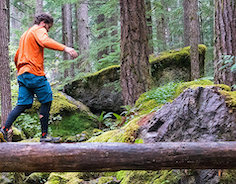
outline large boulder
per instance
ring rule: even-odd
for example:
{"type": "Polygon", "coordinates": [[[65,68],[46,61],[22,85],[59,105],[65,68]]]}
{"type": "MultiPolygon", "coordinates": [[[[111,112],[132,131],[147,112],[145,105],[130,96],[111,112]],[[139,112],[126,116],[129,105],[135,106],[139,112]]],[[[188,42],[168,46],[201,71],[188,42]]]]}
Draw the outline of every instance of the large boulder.
{"type": "MultiPolygon", "coordinates": [[[[119,79],[120,79],[120,66],[116,65],[103,69],[98,72],[91,74],[79,79],[73,81],[64,86],[64,92],[88,106],[93,113],[101,113],[102,111],[119,113],[123,111],[121,107],[123,104],[119,79]]],[[[150,61],[152,73],[153,78],[155,86],[159,86],[163,84],[167,83],[171,81],[188,81],[191,79],[190,48],[189,46],[184,48],[161,53],[157,56],[150,56],[150,61]]],[[[204,69],[204,62],[206,47],[203,45],[199,45],[200,67],[202,76],[204,69]]]]}
{"type": "Polygon", "coordinates": [[[93,113],[101,113],[102,111],[111,112],[121,112],[121,106],[123,105],[120,84],[119,85],[120,69],[120,65],[115,65],[117,66],[112,66],[102,70],[93,74],[90,74],[84,77],[74,81],[68,84],[64,87],[64,92],[75,99],[80,101],[84,104],[88,106],[93,113]]]}
{"type": "MultiPolygon", "coordinates": [[[[162,142],[169,142],[167,141],[176,142],[183,141],[200,142],[215,141],[213,142],[222,141],[229,141],[236,140],[236,109],[235,96],[236,92],[232,92],[219,89],[219,87],[198,87],[195,89],[187,89],[171,103],[165,104],[161,109],[154,113],[152,117],[145,123],[144,123],[140,129],[140,135],[143,139],[145,143],[162,142]]],[[[199,170],[194,172],[194,175],[181,179],[182,183],[188,183],[191,179],[191,183],[200,183],[204,184],[209,183],[219,183],[218,171],[214,170],[199,170]]]]}

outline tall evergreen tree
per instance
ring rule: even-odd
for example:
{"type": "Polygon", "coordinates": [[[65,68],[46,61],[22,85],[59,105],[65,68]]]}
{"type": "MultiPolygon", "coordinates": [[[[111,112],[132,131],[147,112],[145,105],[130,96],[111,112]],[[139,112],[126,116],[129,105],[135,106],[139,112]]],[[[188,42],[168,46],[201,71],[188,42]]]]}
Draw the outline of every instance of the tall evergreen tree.
{"type": "Polygon", "coordinates": [[[89,33],[88,18],[89,20],[88,13],[88,0],[82,0],[78,2],[77,13],[77,25],[78,25],[77,29],[78,37],[78,42],[77,40],[79,50],[80,60],[78,64],[78,68],[82,66],[84,71],[87,72],[91,71],[91,66],[90,66],[88,61],[89,55],[89,33]]]}
{"type": "Polygon", "coordinates": [[[0,3],[0,53],[0,81],[1,101],[1,124],[5,123],[7,117],[11,110],[11,90],[10,77],[9,56],[8,43],[9,45],[9,1],[7,0],[1,0],[0,3]]]}
{"type": "Polygon", "coordinates": [[[149,52],[151,55],[154,51],[153,44],[153,33],[152,24],[153,26],[152,19],[152,11],[151,0],[145,0],[146,4],[146,15],[148,30],[148,34],[149,48],[149,52]]]}
{"type": "Polygon", "coordinates": [[[36,0],[35,14],[37,14],[35,15],[39,14],[43,12],[43,0],[36,0]]]}
{"type": "Polygon", "coordinates": [[[149,61],[148,38],[148,34],[145,15],[145,4],[144,0],[120,0],[121,22],[121,83],[123,99],[125,105],[133,105],[140,95],[141,94],[149,89],[151,84],[150,67],[149,61]]]}
{"type": "Polygon", "coordinates": [[[199,41],[199,21],[197,13],[198,11],[198,0],[191,0],[190,2],[189,0],[190,13],[189,11],[190,19],[190,49],[191,67],[191,79],[194,80],[200,78],[200,74],[199,55],[198,47],[199,41]]]}
{"type": "Polygon", "coordinates": [[[234,73],[230,70],[231,66],[232,65],[228,65],[226,68],[222,69],[222,63],[219,63],[219,58],[220,60],[223,55],[230,55],[235,57],[236,55],[236,4],[235,0],[215,0],[215,57],[214,66],[215,70],[214,75],[215,83],[222,83],[226,84],[230,86],[235,85],[236,81],[236,73],[234,73]]]}
{"type": "Polygon", "coordinates": [[[189,46],[190,44],[189,40],[190,38],[190,29],[189,10],[190,9],[189,4],[189,0],[183,0],[183,17],[184,21],[183,19],[184,27],[184,46],[189,46]]]}
{"type": "MultiPolygon", "coordinates": [[[[68,46],[71,47],[73,47],[73,38],[72,21],[72,5],[67,3],[62,6],[62,23],[63,39],[63,43],[68,46]]],[[[64,72],[64,76],[65,78],[69,76],[70,75],[74,76],[74,72],[73,65],[71,70],[67,68],[64,72]]],[[[63,58],[64,60],[68,60],[72,59],[70,55],[65,52],[63,54],[63,58]]]]}

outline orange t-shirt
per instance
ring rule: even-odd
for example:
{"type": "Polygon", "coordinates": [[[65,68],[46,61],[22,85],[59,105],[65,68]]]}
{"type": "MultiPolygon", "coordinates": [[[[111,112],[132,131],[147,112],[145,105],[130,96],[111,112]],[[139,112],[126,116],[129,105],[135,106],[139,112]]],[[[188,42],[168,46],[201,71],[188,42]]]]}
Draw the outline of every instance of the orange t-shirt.
{"type": "Polygon", "coordinates": [[[66,46],[60,43],[59,43],[52,39],[48,37],[48,33],[44,27],[38,25],[34,25],[25,32],[21,37],[18,50],[17,51],[14,60],[17,68],[18,74],[19,75],[24,74],[22,73],[28,72],[38,76],[45,76],[44,69],[44,48],[47,48],[55,50],[63,51],[65,47],[66,46]]]}

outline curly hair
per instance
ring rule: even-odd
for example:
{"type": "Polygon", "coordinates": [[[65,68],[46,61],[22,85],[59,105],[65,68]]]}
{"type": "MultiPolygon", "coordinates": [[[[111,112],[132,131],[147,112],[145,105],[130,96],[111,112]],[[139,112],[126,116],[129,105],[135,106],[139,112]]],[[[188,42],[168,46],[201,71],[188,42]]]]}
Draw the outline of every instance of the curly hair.
{"type": "Polygon", "coordinates": [[[54,21],[51,15],[46,13],[42,13],[37,15],[36,16],[34,22],[34,24],[40,24],[41,21],[44,21],[44,23],[49,24],[53,24],[54,21]]]}

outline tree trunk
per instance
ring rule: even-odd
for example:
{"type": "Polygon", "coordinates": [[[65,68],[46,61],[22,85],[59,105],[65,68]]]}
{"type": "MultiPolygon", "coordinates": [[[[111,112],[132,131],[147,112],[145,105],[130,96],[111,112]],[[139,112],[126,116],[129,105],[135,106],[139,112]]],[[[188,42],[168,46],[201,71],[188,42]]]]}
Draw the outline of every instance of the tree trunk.
{"type": "Polygon", "coordinates": [[[215,54],[214,69],[215,67],[214,77],[215,83],[220,84],[218,83],[223,83],[230,86],[234,85],[236,80],[236,73],[232,73],[230,69],[232,65],[229,65],[227,68],[223,69],[219,69],[223,66],[219,62],[219,58],[220,60],[223,55],[230,55],[235,57],[236,55],[236,4],[234,0],[216,0],[215,3],[215,54]]]}
{"type": "Polygon", "coordinates": [[[189,11],[190,19],[190,36],[191,34],[190,41],[190,49],[191,67],[191,79],[194,80],[200,78],[200,74],[199,57],[198,45],[199,43],[199,22],[197,13],[198,11],[198,0],[191,0],[190,2],[189,0],[190,12],[189,11]]]}
{"type": "Polygon", "coordinates": [[[36,6],[35,11],[35,15],[37,15],[43,12],[43,0],[36,0],[36,6]]]}
{"type": "Polygon", "coordinates": [[[9,43],[9,5],[9,1],[7,0],[1,0],[0,3],[0,43],[1,41],[0,48],[0,81],[1,101],[1,125],[4,125],[8,115],[10,112],[12,107],[11,106],[11,87],[10,76],[9,55],[8,45],[9,43]]]}
{"type": "Polygon", "coordinates": [[[58,172],[79,171],[83,172],[92,171],[106,171],[133,170],[149,170],[172,169],[236,169],[236,142],[160,142],[153,144],[138,144],[116,143],[95,143],[55,144],[45,143],[47,144],[33,143],[0,143],[0,151],[1,149],[0,157],[1,161],[0,170],[2,172],[58,172]]]}
{"type": "Polygon", "coordinates": [[[183,0],[183,13],[184,11],[183,15],[184,21],[183,19],[184,27],[184,46],[189,46],[190,44],[190,39],[189,41],[190,37],[190,22],[189,18],[190,16],[189,12],[190,14],[189,10],[190,8],[189,4],[189,0],[183,0]]]}
{"type": "Polygon", "coordinates": [[[149,58],[148,40],[147,33],[148,33],[147,28],[145,15],[145,11],[144,0],[130,0],[132,1],[124,0],[120,0],[121,14],[121,83],[123,99],[125,105],[133,105],[140,95],[149,89],[151,85],[150,67],[149,58]]]}
{"type": "MultiPolygon", "coordinates": [[[[63,43],[68,46],[71,47],[73,47],[73,38],[72,21],[72,5],[70,4],[64,4],[62,7],[62,20],[63,28],[62,26],[63,34],[63,43]]],[[[64,76],[65,78],[74,73],[74,71],[68,72],[70,71],[68,67],[64,72],[64,76]]],[[[66,60],[70,60],[72,59],[70,55],[69,54],[64,52],[63,55],[63,59],[66,60]]]]}
{"type": "Polygon", "coordinates": [[[148,36],[149,50],[149,54],[150,54],[154,53],[153,42],[153,36],[152,21],[152,12],[151,1],[149,0],[145,0],[146,2],[146,15],[148,30],[148,36]]]}
{"type": "Polygon", "coordinates": [[[77,12],[78,37],[79,54],[81,58],[78,64],[78,68],[79,67],[83,66],[85,72],[87,72],[91,71],[91,67],[88,61],[89,55],[89,35],[88,16],[88,0],[82,0],[84,1],[80,1],[78,5],[77,12]]]}

